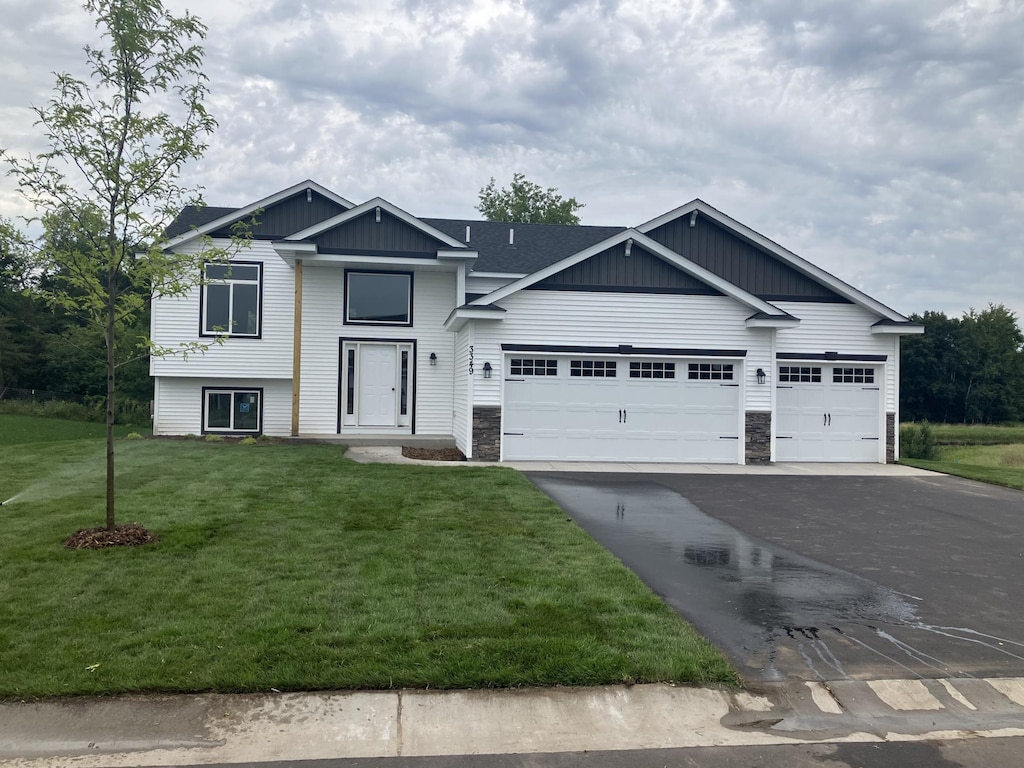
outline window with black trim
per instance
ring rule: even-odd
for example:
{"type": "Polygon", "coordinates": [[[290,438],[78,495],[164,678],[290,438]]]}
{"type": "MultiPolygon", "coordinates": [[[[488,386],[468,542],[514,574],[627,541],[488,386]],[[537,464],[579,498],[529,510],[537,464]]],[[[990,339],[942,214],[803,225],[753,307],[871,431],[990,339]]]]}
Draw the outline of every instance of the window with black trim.
{"type": "Polygon", "coordinates": [[[612,361],[592,360],[570,360],[570,376],[575,377],[590,377],[609,378],[616,377],[616,371],[617,367],[616,362],[612,361]]]}
{"type": "Polygon", "coordinates": [[[412,325],[412,275],[408,273],[388,273],[347,271],[346,276],[346,307],[345,322],[352,324],[395,325],[412,325]]]}
{"type": "Polygon", "coordinates": [[[821,367],[796,366],[779,366],[779,382],[806,383],[821,383],[821,367]]]}
{"type": "Polygon", "coordinates": [[[204,283],[202,289],[202,335],[242,337],[256,337],[260,336],[262,284],[262,263],[239,263],[233,262],[228,264],[220,263],[204,263],[204,283]]]}
{"type": "Polygon", "coordinates": [[[513,358],[510,362],[510,374],[514,376],[556,376],[558,372],[557,360],[549,359],[513,358]]]}
{"type": "Polygon", "coordinates": [[[833,383],[855,383],[874,384],[874,368],[847,368],[833,367],[832,371],[833,375],[833,383]]]}
{"type": "Polygon", "coordinates": [[[652,361],[642,362],[631,362],[629,374],[630,378],[655,379],[675,379],[675,363],[671,362],[652,361]]]}
{"type": "Polygon", "coordinates": [[[204,389],[204,432],[259,433],[261,424],[261,392],[257,390],[204,389]]]}
{"type": "Polygon", "coordinates": [[[693,380],[732,380],[734,376],[733,364],[711,363],[690,363],[688,366],[688,379],[693,380]]]}

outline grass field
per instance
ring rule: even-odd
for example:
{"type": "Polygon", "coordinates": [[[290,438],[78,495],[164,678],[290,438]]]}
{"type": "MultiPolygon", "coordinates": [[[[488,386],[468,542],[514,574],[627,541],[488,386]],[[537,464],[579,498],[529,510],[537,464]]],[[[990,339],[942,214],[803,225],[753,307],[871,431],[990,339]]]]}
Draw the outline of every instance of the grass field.
{"type": "Polygon", "coordinates": [[[151,439],[119,442],[119,521],[143,523],[163,541],[137,549],[69,551],[60,546],[66,534],[102,522],[103,441],[83,438],[79,424],[66,424],[66,441],[55,424],[27,425],[36,442],[9,440],[27,426],[0,415],[0,499],[19,496],[0,510],[0,697],[152,691],[236,691],[413,687],[454,688],[659,681],[736,684],[738,677],[719,653],[518,473],[501,468],[443,468],[356,464],[335,446],[213,443],[151,439]]]}
{"type": "Polygon", "coordinates": [[[938,457],[934,460],[901,458],[901,463],[1018,489],[1024,489],[1024,425],[964,425],[936,424],[931,426],[938,446],[938,457]]]}

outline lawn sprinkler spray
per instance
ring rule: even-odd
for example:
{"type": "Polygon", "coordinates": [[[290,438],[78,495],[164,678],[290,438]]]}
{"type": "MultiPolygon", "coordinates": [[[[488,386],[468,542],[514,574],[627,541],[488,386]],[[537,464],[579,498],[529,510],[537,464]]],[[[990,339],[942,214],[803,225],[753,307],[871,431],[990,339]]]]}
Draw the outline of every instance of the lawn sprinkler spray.
{"type": "Polygon", "coordinates": [[[7,501],[0,502],[0,507],[4,506],[14,501],[18,498],[19,498],[21,494],[16,494],[16,495],[6,500],[7,501]]]}

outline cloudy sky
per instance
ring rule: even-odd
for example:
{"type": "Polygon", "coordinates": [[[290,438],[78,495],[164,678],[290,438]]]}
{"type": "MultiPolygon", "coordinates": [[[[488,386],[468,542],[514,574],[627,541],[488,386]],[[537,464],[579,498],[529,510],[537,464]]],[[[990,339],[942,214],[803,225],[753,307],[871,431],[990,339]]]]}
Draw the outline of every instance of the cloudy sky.
{"type": "MultiPolygon", "coordinates": [[[[202,186],[211,205],[242,205],[309,177],[358,202],[379,195],[419,216],[475,218],[478,191],[492,175],[505,184],[516,170],[585,203],[584,224],[636,225],[694,198],[703,200],[904,313],[934,309],[955,314],[996,301],[1024,316],[1024,0],[818,2],[814,0],[589,0],[380,0],[371,3],[348,0],[217,0],[201,4],[164,0],[170,9],[196,11],[209,26],[206,67],[211,87],[210,106],[220,125],[203,160],[190,166],[185,180],[202,186]]],[[[0,35],[0,146],[19,154],[44,148],[27,106],[46,102],[56,70],[85,75],[81,47],[98,39],[79,3],[56,0],[5,0],[0,35]]],[[[0,179],[0,216],[26,213],[10,179],[0,179]]]]}

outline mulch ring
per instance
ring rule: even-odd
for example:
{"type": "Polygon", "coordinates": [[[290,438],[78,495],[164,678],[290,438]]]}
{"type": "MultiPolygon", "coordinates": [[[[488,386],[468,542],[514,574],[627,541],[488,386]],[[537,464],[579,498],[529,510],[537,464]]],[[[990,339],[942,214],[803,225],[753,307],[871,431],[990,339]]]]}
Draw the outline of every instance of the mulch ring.
{"type": "Polygon", "coordinates": [[[117,525],[111,532],[104,527],[82,529],[68,537],[63,543],[64,547],[70,549],[99,549],[109,547],[124,546],[131,547],[160,541],[160,537],[151,533],[139,523],[117,525]]]}
{"type": "Polygon", "coordinates": [[[446,461],[466,461],[466,457],[458,448],[422,448],[403,446],[402,451],[402,455],[407,458],[423,460],[446,461]]]}

